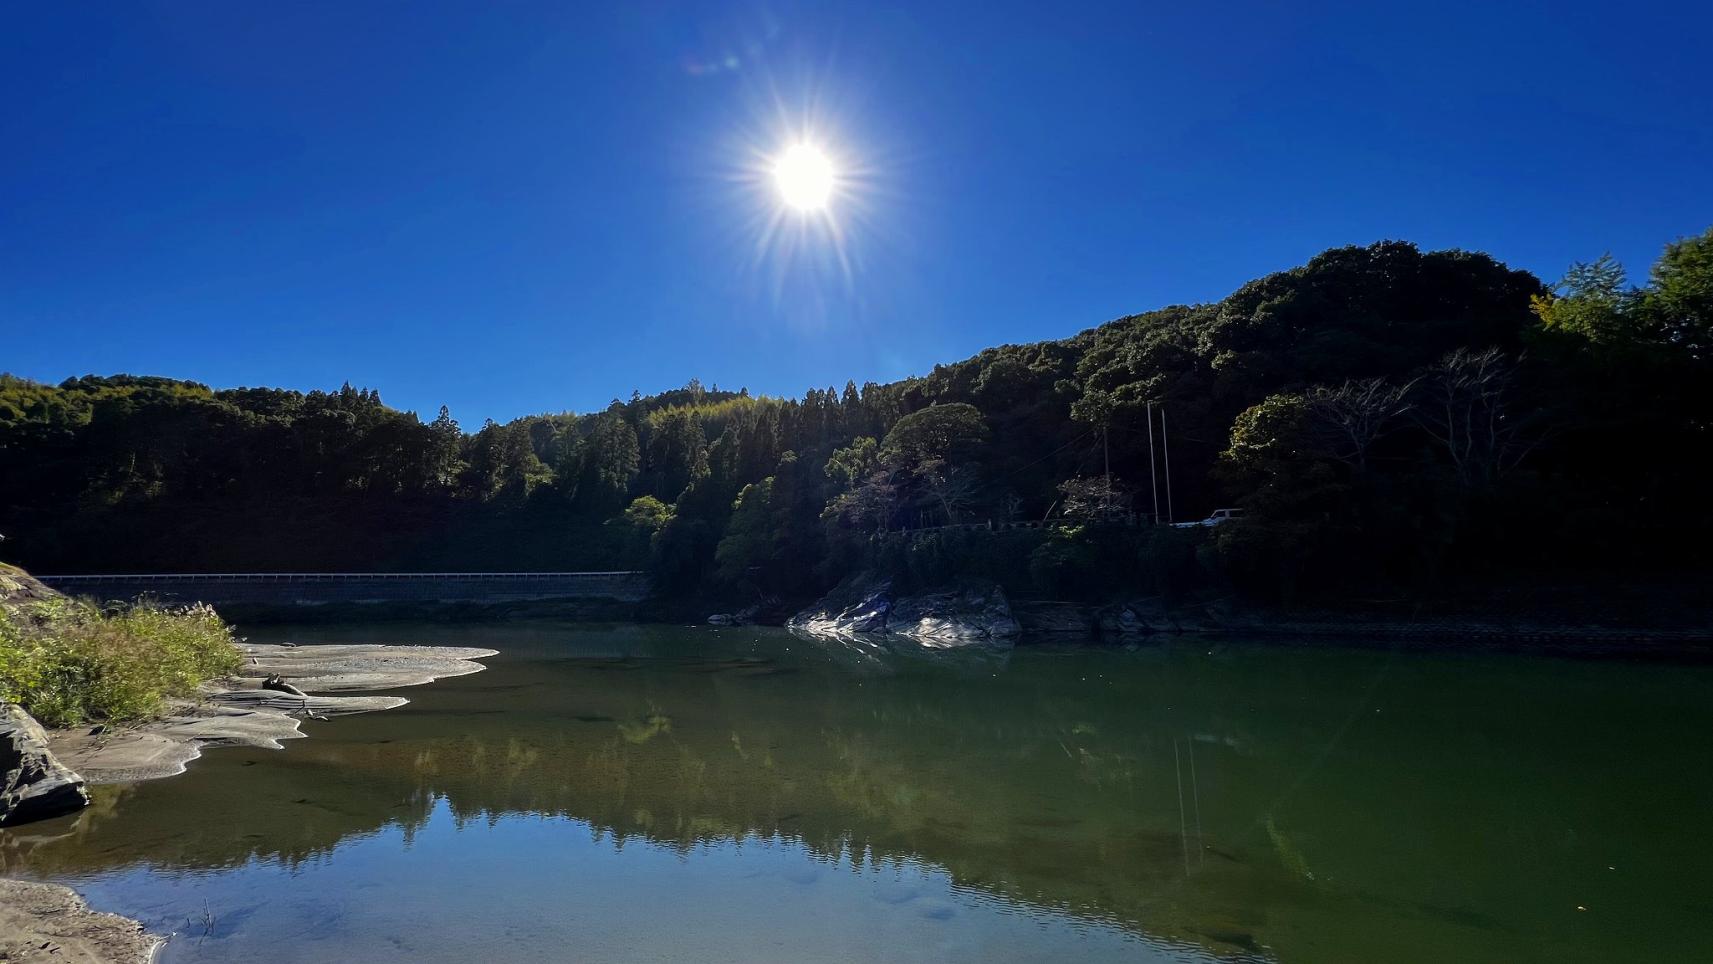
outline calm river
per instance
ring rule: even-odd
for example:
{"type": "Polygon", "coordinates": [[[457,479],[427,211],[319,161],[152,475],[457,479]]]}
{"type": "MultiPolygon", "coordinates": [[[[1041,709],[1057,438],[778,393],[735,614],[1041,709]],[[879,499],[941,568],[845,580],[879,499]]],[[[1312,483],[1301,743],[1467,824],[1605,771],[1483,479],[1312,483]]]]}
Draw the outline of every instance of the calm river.
{"type": "Polygon", "coordinates": [[[413,703],[396,711],[305,725],[310,736],[279,751],[212,750],[183,777],[99,790],[84,814],[0,833],[0,873],[60,881],[172,938],[162,961],[1287,961],[1690,961],[1713,957],[1713,767],[1713,668],[1187,640],[1123,649],[1062,645],[942,652],[816,644],[773,630],[526,624],[262,628],[255,641],[428,643],[498,648],[486,672],[402,691],[413,703]]]}

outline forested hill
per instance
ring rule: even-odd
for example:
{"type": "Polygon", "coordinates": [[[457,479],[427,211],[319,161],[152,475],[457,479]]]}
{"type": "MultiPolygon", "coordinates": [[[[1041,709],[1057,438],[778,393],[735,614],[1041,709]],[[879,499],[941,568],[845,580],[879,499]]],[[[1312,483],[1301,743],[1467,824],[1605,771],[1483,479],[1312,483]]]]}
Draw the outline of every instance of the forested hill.
{"type": "Polygon", "coordinates": [[[373,390],[218,389],[160,377],[82,377],[51,386],[0,376],[0,555],[40,572],[433,569],[652,569],[667,590],[807,595],[862,567],[926,582],[968,572],[1059,595],[1210,585],[1265,596],[1442,588],[1453,574],[1529,569],[1696,565],[1713,527],[1704,474],[1713,423],[1713,232],[1667,246],[1645,285],[1632,288],[1610,258],[1575,267],[1555,288],[1480,253],[1422,251],[1401,241],[1326,251],[1305,265],[1251,282],[1216,304],[1170,307],[1116,320],[1064,340],[995,348],[900,383],[832,386],[789,401],[689,386],[585,414],[540,415],[465,432],[444,409],[432,422],[388,408],[373,390]],[[1190,520],[1227,505],[1246,509],[1243,520],[1194,532],[1145,525],[1156,512],[1190,520]],[[1047,529],[939,530],[947,523],[1053,521],[1047,529]]]}

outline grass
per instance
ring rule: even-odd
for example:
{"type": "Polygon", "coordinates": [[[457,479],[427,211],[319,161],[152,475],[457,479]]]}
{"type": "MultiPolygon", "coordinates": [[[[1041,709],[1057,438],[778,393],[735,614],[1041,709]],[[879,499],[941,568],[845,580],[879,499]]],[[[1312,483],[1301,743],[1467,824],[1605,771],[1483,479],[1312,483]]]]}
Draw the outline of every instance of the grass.
{"type": "Polygon", "coordinates": [[[166,698],[192,696],[201,682],[235,671],[242,659],[231,628],[207,605],[167,606],[146,600],[107,609],[55,594],[21,598],[0,593],[0,701],[17,702],[47,727],[64,727],[91,722],[123,722],[147,718],[160,712],[166,698]]]}

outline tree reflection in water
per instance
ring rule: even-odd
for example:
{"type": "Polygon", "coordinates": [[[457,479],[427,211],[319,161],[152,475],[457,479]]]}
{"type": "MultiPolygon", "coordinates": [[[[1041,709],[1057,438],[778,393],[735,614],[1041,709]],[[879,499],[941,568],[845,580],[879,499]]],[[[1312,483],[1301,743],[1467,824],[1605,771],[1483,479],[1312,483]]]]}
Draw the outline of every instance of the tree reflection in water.
{"type": "MultiPolygon", "coordinates": [[[[442,805],[462,827],[523,815],[578,820],[620,848],[635,838],[686,856],[729,842],[791,841],[815,860],[867,867],[918,861],[941,867],[962,888],[1240,957],[1262,952],[1289,959],[1408,959],[1399,946],[1486,960],[1551,947],[1558,895],[1530,894],[1536,872],[1584,873],[1552,848],[1531,848],[1522,861],[1502,859],[1478,843],[1549,807],[1569,825],[1610,805],[1579,779],[1572,758],[1627,750],[1568,713],[1543,724],[1565,702],[1598,691],[1592,666],[1515,660],[1471,667],[1466,660],[1351,650],[1169,645],[1119,650],[1078,646],[931,650],[863,640],[823,644],[768,630],[446,626],[410,640],[500,648],[488,672],[412,691],[410,709],[318,725],[285,752],[217,751],[171,782],[101,789],[85,814],[0,838],[5,872],[65,878],[135,865],[200,872],[262,861],[292,869],[395,826],[408,842],[442,805]],[[1539,719],[1502,709],[1533,700],[1539,719]]],[[[1570,958],[1634,946],[1635,934],[1617,930],[1563,943],[1570,958]]],[[[1637,867],[1670,860],[1633,835],[1605,841],[1637,867]]],[[[1669,674],[1625,666],[1641,698],[1670,691],[1669,674]]]]}

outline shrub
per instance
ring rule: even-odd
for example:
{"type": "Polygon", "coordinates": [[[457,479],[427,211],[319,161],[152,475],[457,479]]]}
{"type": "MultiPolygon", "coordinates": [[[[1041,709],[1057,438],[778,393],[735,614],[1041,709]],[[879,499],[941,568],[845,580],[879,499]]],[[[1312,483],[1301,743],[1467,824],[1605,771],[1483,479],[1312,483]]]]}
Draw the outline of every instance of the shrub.
{"type": "Polygon", "coordinates": [[[1099,552],[1086,527],[1055,530],[1049,539],[1034,550],[1029,556],[1029,568],[1034,587],[1041,592],[1056,597],[1089,595],[1099,574],[1099,552]]]}
{"type": "Polygon", "coordinates": [[[54,598],[16,606],[0,606],[0,700],[18,703],[47,726],[63,727],[94,720],[118,722],[140,719],[158,713],[166,697],[193,695],[201,682],[235,670],[242,660],[231,629],[208,605],[169,607],[145,600],[106,613],[84,602],[54,598]]]}
{"type": "Polygon", "coordinates": [[[995,581],[1011,592],[1030,586],[1030,555],[1043,538],[1039,530],[1016,531],[991,531],[984,529],[955,529],[922,533],[898,532],[881,534],[872,541],[865,567],[894,578],[902,591],[916,591],[947,585],[959,579],[971,577],[995,581]]]}

